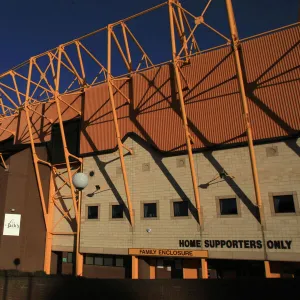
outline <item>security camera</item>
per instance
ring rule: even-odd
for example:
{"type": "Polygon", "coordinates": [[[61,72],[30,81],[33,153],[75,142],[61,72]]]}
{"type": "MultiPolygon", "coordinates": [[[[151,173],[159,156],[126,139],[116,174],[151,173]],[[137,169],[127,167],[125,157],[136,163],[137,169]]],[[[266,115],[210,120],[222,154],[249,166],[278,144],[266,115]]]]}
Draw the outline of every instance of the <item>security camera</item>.
{"type": "Polygon", "coordinates": [[[146,231],[148,233],[152,232],[151,231],[151,228],[147,228],[146,231]]]}

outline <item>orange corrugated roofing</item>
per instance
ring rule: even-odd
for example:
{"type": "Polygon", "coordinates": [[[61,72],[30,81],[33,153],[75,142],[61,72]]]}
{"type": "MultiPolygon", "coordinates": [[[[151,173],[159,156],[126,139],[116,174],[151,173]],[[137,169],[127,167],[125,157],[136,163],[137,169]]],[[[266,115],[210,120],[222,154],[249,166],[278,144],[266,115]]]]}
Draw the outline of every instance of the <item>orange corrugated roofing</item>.
{"type": "MultiPolygon", "coordinates": [[[[254,139],[258,140],[290,135],[300,132],[300,88],[299,84],[300,74],[299,65],[300,57],[300,30],[299,25],[288,29],[244,41],[241,45],[242,59],[244,66],[250,118],[253,126],[254,139]]],[[[230,46],[192,57],[190,64],[182,67],[182,82],[184,90],[184,96],[190,131],[194,139],[194,149],[223,144],[231,144],[246,141],[245,128],[243,120],[233,55],[230,46]]],[[[177,91],[171,65],[165,64],[132,75],[130,80],[121,80],[115,81],[115,85],[131,100],[129,105],[121,94],[115,91],[115,99],[121,138],[131,132],[135,133],[157,148],[163,151],[179,151],[185,149],[184,130],[182,124],[177,91]]],[[[83,105],[83,129],[81,133],[81,154],[112,149],[116,147],[116,137],[108,92],[107,83],[86,89],[83,105]]],[[[48,140],[50,132],[48,124],[37,121],[36,140],[48,140]],[[38,134],[38,130],[45,135],[38,134]]],[[[74,102],[79,110],[81,106],[81,97],[64,96],[65,101],[69,103],[74,102]]],[[[64,119],[70,119],[76,117],[76,112],[63,103],[65,107],[64,119]]],[[[48,117],[56,120],[56,111],[54,106],[47,104],[48,117]]],[[[7,138],[8,134],[0,132],[0,140],[7,138]]],[[[24,143],[29,141],[24,137],[16,139],[24,143]]],[[[8,126],[15,129],[16,119],[8,126]]],[[[21,114],[20,122],[25,124],[21,114]]],[[[25,125],[21,125],[22,131],[25,125]]]]}

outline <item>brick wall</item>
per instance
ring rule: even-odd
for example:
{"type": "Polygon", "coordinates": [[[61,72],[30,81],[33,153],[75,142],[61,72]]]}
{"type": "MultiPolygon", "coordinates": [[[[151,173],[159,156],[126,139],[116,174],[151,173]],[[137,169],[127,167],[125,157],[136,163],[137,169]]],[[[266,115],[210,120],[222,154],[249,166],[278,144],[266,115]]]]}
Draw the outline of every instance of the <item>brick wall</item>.
{"type": "MultiPolygon", "coordinates": [[[[164,157],[136,138],[128,138],[125,142],[126,146],[133,149],[134,155],[125,155],[125,160],[134,213],[135,225],[132,229],[127,219],[117,220],[110,220],[110,204],[115,203],[127,203],[122,174],[118,157],[118,152],[91,157],[84,158],[84,173],[94,171],[95,175],[89,179],[89,186],[84,190],[82,204],[81,251],[93,253],[127,253],[127,248],[166,248],[175,249],[179,247],[179,240],[200,239],[200,232],[196,220],[192,215],[187,218],[171,218],[171,200],[189,198],[191,202],[195,207],[188,157],[186,155],[170,157],[164,157]],[[142,219],[141,202],[158,201],[158,219],[142,219]],[[100,204],[100,220],[86,220],[86,205],[100,204]],[[101,189],[89,198],[95,190],[95,185],[100,185],[101,189]],[[146,228],[151,228],[151,232],[147,233],[146,228]]],[[[262,240],[262,233],[257,217],[257,210],[255,204],[255,195],[248,151],[247,147],[235,148],[194,154],[195,163],[204,221],[204,227],[202,233],[202,240],[262,240]],[[237,217],[221,217],[217,215],[216,197],[233,196],[238,197],[241,215],[237,217]],[[222,169],[235,178],[218,179],[207,185],[222,169]]],[[[269,250],[269,260],[299,260],[300,242],[298,224],[300,217],[296,215],[282,216],[272,215],[268,193],[289,192],[300,193],[300,164],[298,143],[296,139],[285,142],[280,142],[255,146],[264,213],[266,217],[265,224],[265,238],[276,240],[292,240],[292,250],[269,250]]],[[[224,249],[220,248],[209,249],[209,257],[215,258],[264,259],[263,249],[224,249]]],[[[65,237],[60,237],[63,246],[65,237]]]]}

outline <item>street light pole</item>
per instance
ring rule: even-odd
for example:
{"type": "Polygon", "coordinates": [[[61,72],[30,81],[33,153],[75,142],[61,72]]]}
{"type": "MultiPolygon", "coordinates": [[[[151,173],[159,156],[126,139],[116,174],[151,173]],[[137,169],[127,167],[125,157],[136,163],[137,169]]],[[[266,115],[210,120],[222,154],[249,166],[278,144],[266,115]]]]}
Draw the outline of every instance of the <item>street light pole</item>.
{"type": "Polygon", "coordinates": [[[72,182],[76,190],[78,204],[77,205],[77,214],[76,218],[77,222],[76,243],[76,275],[78,276],[82,276],[83,270],[83,256],[81,252],[80,254],[80,241],[81,215],[81,209],[82,191],[88,184],[88,177],[86,174],[79,172],[74,175],[72,179],[72,182]]]}

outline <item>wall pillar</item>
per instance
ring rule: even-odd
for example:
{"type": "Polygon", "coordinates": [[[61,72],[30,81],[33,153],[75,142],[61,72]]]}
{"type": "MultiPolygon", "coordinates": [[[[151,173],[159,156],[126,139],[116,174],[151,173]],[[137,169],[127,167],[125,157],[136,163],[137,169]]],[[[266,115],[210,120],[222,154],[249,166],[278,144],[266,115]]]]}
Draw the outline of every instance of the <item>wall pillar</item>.
{"type": "Polygon", "coordinates": [[[136,256],[132,256],[132,279],[138,279],[138,257],[136,256]]]}

